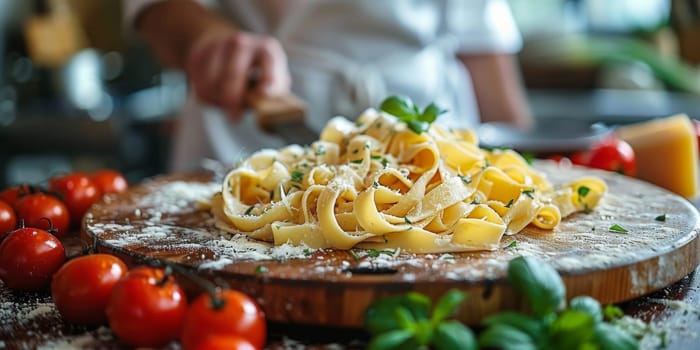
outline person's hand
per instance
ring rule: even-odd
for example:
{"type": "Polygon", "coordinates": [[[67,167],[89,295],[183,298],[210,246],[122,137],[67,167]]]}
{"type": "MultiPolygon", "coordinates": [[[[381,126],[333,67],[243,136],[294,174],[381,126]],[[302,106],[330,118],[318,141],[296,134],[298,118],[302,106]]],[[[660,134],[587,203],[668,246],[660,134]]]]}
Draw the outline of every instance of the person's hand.
{"type": "Polygon", "coordinates": [[[238,120],[248,98],[255,95],[281,95],[289,92],[291,83],[286,57],[282,47],[276,39],[235,30],[227,27],[217,27],[199,36],[191,46],[185,61],[185,71],[197,95],[202,101],[216,105],[227,111],[234,120],[238,120]]]}

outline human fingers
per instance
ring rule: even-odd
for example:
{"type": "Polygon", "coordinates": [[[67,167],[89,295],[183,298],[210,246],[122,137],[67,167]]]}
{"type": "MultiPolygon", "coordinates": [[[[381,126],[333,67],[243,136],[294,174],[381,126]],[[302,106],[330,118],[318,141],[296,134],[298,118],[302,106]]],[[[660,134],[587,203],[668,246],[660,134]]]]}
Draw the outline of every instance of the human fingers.
{"type": "Polygon", "coordinates": [[[219,78],[222,74],[225,68],[225,43],[219,40],[213,40],[208,42],[201,44],[194,48],[192,52],[189,56],[186,65],[186,73],[192,85],[195,92],[200,100],[213,104],[219,104],[220,102],[218,87],[219,78]]]}
{"type": "Polygon", "coordinates": [[[279,95],[288,93],[291,85],[291,78],[288,70],[286,54],[278,41],[271,38],[266,38],[261,40],[256,52],[255,63],[259,69],[260,75],[255,93],[266,95],[279,95]]]}
{"type": "Polygon", "coordinates": [[[246,35],[238,35],[229,42],[227,47],[226,66],[225,74],[222,75],[219,87],[221,95],[221,104],[227,111],[232,118],[238,119],[242,110],[250,83],[255,47],[251,37],[246,35]]]}

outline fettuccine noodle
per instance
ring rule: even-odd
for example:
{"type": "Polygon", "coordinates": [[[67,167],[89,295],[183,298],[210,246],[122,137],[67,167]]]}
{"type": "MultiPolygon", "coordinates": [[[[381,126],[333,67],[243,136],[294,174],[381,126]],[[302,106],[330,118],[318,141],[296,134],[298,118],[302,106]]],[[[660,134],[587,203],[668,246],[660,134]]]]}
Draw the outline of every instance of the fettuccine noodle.
{"type": "Polygon", "coordinates": [[[555,188],[542,174],[530,167],[519,154],[511,150],[485,150],[479,148],[476,135],[469,130],[447,131],[433,124],[427,133],[417,134],[393,116],[369,108],[353,123],[341,117],[334,118],[327,124],[318,141],[309,146],[290,145],[279,150],[263,149],[245,160],[225,177],[221,194],[215,195],[213,209],[218,228],[277,244],[304,244],[312,248],[349,248],[396,249],[417,253],[439,253],[497,249],[503,234],[515,234],[529,224],[544,229],[553,229],[566,215],[593,208],[606,190],[606,184],[596,177],[583,178],[555,188]]]}

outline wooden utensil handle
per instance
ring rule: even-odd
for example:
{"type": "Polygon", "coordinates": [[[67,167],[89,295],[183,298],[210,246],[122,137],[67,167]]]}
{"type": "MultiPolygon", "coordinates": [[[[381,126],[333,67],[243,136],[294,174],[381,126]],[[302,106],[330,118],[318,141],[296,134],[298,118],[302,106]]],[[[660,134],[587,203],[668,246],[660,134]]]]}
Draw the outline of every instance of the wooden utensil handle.
{"type": "Polygon", "coordinates": [[[261,129],[269,132],[274,131],[276,125],[282,124],[299,123],[303,123],[306,107],[304,102],[296,96],[290,93],[286,95],[272,96],[259,96],[249,99],[248,102],[255,112],[258,124],[261,129]]]}

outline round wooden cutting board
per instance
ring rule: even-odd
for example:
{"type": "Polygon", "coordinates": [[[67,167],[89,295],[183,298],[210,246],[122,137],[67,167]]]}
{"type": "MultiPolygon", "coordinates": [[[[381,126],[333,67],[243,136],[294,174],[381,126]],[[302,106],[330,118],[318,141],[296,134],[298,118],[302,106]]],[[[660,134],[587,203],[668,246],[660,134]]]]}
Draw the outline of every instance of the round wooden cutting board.
{"type": "Polygon", "coordinates": [[[107,197],[92,207],[83,223],[83,236],[86,241],[95,243],[98,249],[118,255],[133,265],[157,260],[181,265],[208,279],[243,291],[255,297],[271,321],[346,327],[361,327],[364,309],[376,298],[415,290],[436,299],[450,288],[458,288],[470,294],[458,317],[466,323],[476,324],[485,316],[501,310],[522,308],[523,300],[508,286],[505,275],[508,260],[521,255],[534,255],[554,266],[562,275],[567,288],[567,298],[588,294],[604,304],[628,300],[661,288],[680,279],[692,271],[700,262],[697,227],[699,216],[695,208],[686,200],[650,184],[612,173],[579,168],[561,168],[547,161],[536,165],[556,184],[578,177],[596,175],[607,181],[609,191],[594,212],[576,214],[567,218],[552,232],[529,227],[519,234],[503,238],[501,250],[487,252],[419,255],[388,251],[380,252],[357,249],[350,251],[318,251],[286,246],[273,248],[238,235],[233,237],[217,229],[204,202],[221,187],[207,175],[170,175],[147,181],[122,194],[107,197]],[[625,227],[629,233],[616,233],[608,229],[615,224],[625,227]]]}

